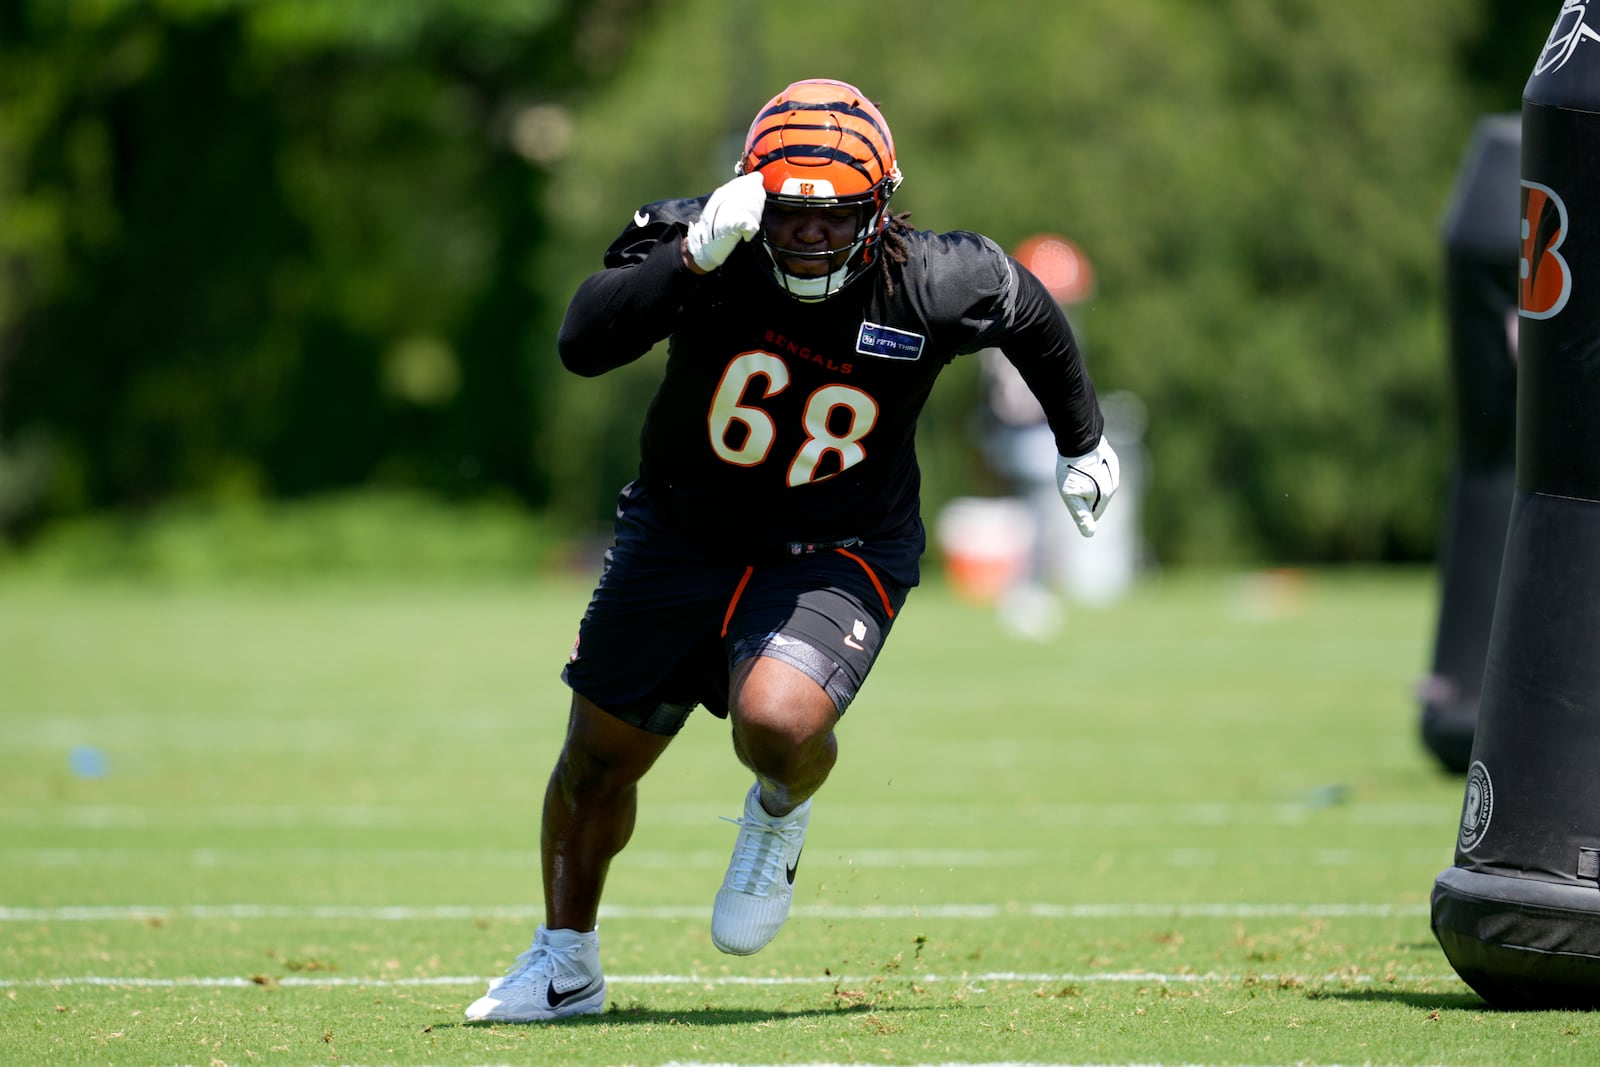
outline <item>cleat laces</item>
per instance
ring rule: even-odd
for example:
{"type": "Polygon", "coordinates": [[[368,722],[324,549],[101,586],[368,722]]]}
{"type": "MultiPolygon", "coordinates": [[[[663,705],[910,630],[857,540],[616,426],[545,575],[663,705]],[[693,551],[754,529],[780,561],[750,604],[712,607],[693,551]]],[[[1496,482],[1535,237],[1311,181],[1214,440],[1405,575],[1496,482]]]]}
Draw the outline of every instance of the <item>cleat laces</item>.
{"type": "Polygon", "coordinates": [[[489,988],[493,990],[531,984],[543,979],[549,980],[549,988],[559,993],[566,993],[586,986],[593,980],[576,961],[576,951],[564,952],[548,944],[537,942],[519,955],[503,977],[493,980],[489,988]]]}
{"type": "Polygon", "coordinates": [[[546,950],[544,945],[536,943],[516,957],[514,961],[501,976],[491,979],[488,985],[490,991],[496,990],[520,977],[523,970],[530,965],[533,956],[542,950],[546,950]]]}
{"type": "Polygon", "coordinates": [[[722,820],[739,826],[741,830],[724,884],[736,892],[763,897],[768,896],[774,887],[789,884],[785,860],[786,846],[792,847],[804,840],[805,824],[793,821],[777,825],[746,817],[734,818],[719,816],[722,820]]]}

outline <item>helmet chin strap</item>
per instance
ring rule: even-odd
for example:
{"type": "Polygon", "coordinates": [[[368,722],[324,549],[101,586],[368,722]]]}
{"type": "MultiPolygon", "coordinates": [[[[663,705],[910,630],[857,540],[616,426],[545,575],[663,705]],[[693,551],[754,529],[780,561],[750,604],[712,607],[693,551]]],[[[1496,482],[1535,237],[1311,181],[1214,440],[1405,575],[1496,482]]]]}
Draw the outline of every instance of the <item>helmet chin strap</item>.
{"type": "MultiPolygon", "coordinates": [[[[846,253],[842,264],[825,275],[815,276],[795,275],[784,269],[782,255],[809,255],[804,253],[786,253],[774,247],[763,233],[760,244],[768,260],[768,267],[775,281],[789,296],[802,302],[820,302],[836,294],[851,282],[866,272],[865,266],[857,262],[883,215],[881,211],[873,216],[874,223],[860,230],[855,240],[842,251],[846,253]]],[[[825,254],[831,257],[840,253],[840,249],[832,249],[825,254]]]]}
{"type": "Polygon", "coordinates": [[[786,291],[795,298],[804,302],[819,302],[837,293],[853,278],[852,261],[864,243],[860,239],[850,246],[844,264],[826,274],[818,276],[805,276],[795,275],[783,270],[780,260],[774,255],[774,266],[786,291]]]}
{"type": "Polygon", "coordinates": [[[822,302],[842,289],[847,279],[843,276],[848,272],[842,268],[828,275],[812,278],[804,278],[785,273],[783,281],[788,294],[801,302],[822,302]]]}

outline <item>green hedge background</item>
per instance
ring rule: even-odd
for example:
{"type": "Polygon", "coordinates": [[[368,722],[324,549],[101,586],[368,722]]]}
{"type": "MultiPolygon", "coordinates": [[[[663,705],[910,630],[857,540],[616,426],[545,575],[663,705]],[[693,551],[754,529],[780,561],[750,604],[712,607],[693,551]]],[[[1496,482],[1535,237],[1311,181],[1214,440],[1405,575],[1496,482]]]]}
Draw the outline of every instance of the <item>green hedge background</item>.
{"type": "MultiPolygon", "coordinates": [[[[1433,557],[1454,444],[1442,303],[1440,223],[1475,123],[1485,113],[1512,112],[1560,3],[1513,0],[1216,0],[1023,0],[1007,4],[898,0],[772,5],[726,0],[8,0],[0,3],[0,539],[14,559],[84,526],[116,531],[185,514],[250,515],[375,493],[381,516],[437,501],[550,531],[590,529],[635,466],[637,425],[661,367],[654,357],[592,382],[562,372],[552,342],[567,298],[638,204],[707,191],[727,177],[748,117],[773,92],[800,76],[844,77],[874,96],[893,125],[906,182],[897,203],[922,228],[980,230],[1009,248],[1039,230],[1069,234],[1095,264],[1096,296],[1076,312],[1100,388],[1135,392],[1149,411],[1145,540],[1162,564],[1425,561],[1433,557]]],[[[949,371],[921,426],[928,509],[985,484],[971,429],[977,367],[963,360],[949,371]]]]}

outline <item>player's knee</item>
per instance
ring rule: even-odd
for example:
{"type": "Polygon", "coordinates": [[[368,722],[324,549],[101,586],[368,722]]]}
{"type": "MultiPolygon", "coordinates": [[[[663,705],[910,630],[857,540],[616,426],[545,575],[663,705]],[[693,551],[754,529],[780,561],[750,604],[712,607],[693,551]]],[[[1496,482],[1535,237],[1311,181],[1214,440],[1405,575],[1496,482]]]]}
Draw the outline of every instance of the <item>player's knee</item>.
{"type": "Polygon", "coordinates": [[[568,798],[575,800],[615,795],[633,787],[642,775],[642,770],[635,770],[630,761],[617,754],[601,752],[570,743],[563,748],[553,774],[555,787],[568,798]]]}
{"type": "Polygon", "coordinates": [[[563,793],[573,796],[603,788],[609,776],[614,776],[615,767],[596,755],[569,743],[561,751],[555,768],[554,779],[556,785],[563,793]]]}
{"type": "Polygon", "coordinates": [[[558,786],[571,796],[615,793],[635,785],[653,763],[655,751],[636,751],[625,745],[598,744],[582,731],[573,731],[560,752],[555,773],[558,786]]]}
{"type": "Polygon", "coordinates": [[[609,715],[582,697],[575,696],[567,737],[559,755],[554,775],[556,787],[572,796],[615,793],[637,783],[670,741],[670,737],[658,736],[629,725],[609,715]]]}
{"type": "Polygon", "coordinates": [[[803,754],[828,745],[831,741],[836,716],[830,704],[799,705],[760,691],[746,691],[729,711],[737,741],[748,754],[757,758],[764,753],[803,754]]]}

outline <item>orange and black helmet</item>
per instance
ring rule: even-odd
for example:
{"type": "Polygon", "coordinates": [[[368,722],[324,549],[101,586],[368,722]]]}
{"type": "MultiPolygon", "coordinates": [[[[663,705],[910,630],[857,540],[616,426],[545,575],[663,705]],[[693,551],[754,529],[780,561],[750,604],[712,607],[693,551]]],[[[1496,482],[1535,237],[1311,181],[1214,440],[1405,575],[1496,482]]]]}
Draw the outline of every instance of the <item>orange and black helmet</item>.
{"type": "Polygon", "coordinates": [[[736,173],[760,172],[769,202],[795,207],[857,206],[860,214],[856,238],[843,265],[824,277],[802,278],[785,273],[764,234],[762,244],[775,279],[791,295],[803,300],[820,300],[832,296],[874,263],[878,242],[889,221],[888,203],[901,181],[890,128],[880,112],[854,85],[824,78],[794,82],[763,106],[750,126],[736,173]]]}

